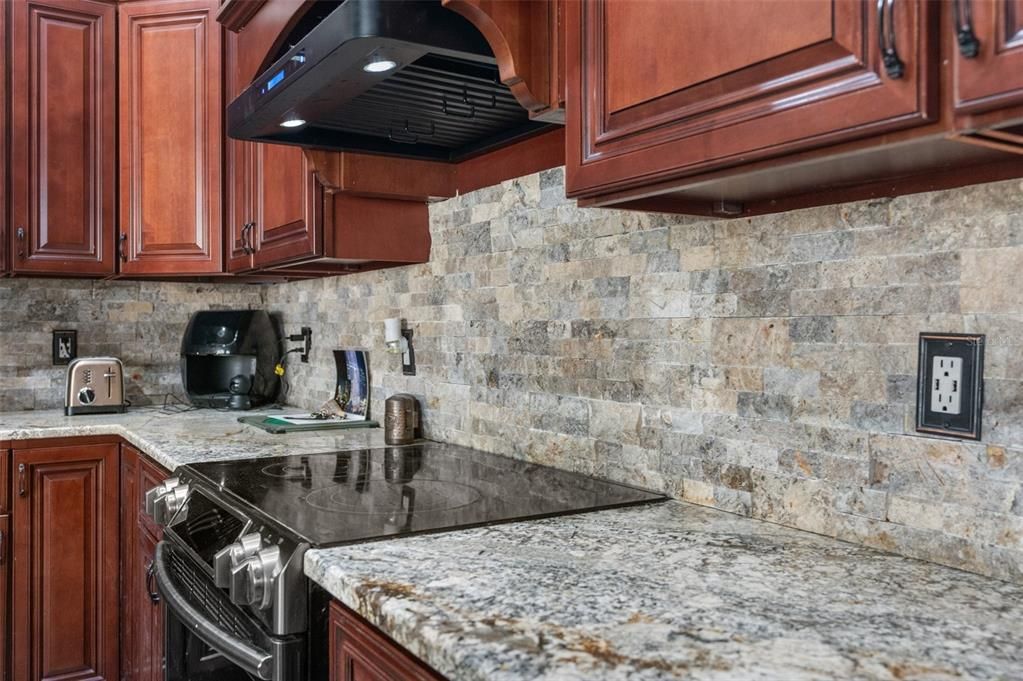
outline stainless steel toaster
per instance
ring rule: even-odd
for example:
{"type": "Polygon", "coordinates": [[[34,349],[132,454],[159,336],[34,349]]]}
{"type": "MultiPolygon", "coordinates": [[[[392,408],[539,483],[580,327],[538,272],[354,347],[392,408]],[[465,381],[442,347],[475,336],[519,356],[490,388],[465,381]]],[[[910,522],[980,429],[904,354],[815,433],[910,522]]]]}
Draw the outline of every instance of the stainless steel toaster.
{"type": "Polygon", "coordinates": [[[94,357],[90,358],[78,358],[71,361],[67,368],[66,383],[65,410],[66,415],[110,413],[124,413],[127,404],[124,398],[123,367],[121,360],[111,357],[94,357]]]}

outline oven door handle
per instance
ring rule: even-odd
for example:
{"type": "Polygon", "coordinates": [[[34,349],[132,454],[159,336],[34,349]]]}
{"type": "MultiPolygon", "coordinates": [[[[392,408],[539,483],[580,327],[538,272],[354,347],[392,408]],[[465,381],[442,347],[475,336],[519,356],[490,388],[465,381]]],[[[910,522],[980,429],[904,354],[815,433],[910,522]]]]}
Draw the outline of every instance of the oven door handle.
{"type": "Polygon", "coordinates": [[[185,595],[176,586],[170,576],[164,542],[158,542],[154,562],[157,586],[166,606],[170,608],[179,620],[188,627],[189,631],[243,670],[265,681],[273,681],[273,655],[263,650],[258,649],[224,631],[190,603],[185,595]]]}

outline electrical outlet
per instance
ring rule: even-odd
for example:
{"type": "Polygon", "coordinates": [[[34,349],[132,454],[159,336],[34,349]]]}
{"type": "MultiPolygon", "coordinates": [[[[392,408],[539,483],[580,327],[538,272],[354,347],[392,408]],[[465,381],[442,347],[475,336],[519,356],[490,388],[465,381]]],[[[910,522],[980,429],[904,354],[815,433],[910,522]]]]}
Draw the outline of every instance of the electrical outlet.
{"type": "Polygon", "coordinates": [[[962,372],[963,360],[957,357],[941,356],[933,356],[932,365],[933,384],[931,392],[931,410],[958,416],[961,412],[961,401],[962,372]]]}
{"type": "Polygon", "coordinates": [[[917,403],[917,431],[967,439],[980,439],[983,396],[983,335],[945,334],[920,334],[917,403]]]}
{"type": "Polygon", "coordinates": [[[54,330],[52,333],[52,364],[56,366],[67,365],[77,357],[77,332],[74,330],[54,330]]]}

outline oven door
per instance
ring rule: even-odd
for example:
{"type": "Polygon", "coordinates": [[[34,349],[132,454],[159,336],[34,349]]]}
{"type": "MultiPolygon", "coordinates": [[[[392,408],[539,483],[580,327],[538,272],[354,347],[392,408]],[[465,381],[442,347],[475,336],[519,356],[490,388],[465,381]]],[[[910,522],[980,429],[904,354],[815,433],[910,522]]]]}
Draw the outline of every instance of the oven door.
{"type": "Polygon", "coordinates": [[[306,644],[303,636],[274,637],[267,634],[220,590],[212,582],[207,574],[195,566],[183,550],[165,540],[157,545],[154,568],[157,584],[165,606],[165,652],[166,666],[165,681],[291,681],[304,679],[306,644]]]}

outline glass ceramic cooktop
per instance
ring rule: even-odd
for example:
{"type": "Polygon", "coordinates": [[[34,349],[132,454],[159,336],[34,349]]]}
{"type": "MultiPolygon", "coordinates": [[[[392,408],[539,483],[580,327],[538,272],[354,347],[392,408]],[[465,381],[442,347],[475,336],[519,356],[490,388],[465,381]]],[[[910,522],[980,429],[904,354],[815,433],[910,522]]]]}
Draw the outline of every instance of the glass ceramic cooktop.
{"type": "Polygon", "coordinates": [[[229,501],[244,511],[256,508],[261,515],[313,545],[322,546],[409,534],[630,505],[666,499],[663,495],[620,484],[453,445],[426,443],[418,445],[305,455],[190,464],[187,469],[226,494],[229,501]]]}

